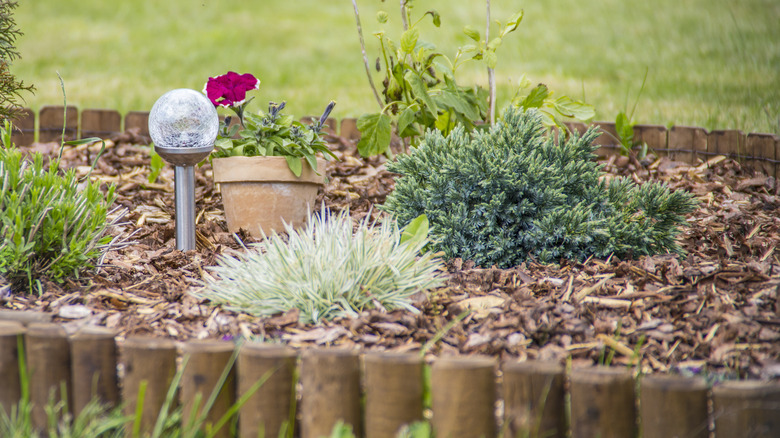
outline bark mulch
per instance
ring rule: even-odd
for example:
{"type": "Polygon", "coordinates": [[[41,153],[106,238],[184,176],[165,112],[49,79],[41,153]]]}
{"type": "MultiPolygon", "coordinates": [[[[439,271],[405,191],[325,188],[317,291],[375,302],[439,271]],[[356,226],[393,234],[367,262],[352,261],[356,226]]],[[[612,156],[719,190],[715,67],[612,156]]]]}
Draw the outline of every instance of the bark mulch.
{"type": "MultiPolygon", "coordinates": [[[[573,364],[604,364],[635,367],[643,372],[666,371],[703,375],[713,378],[780,378],[780,195],[780,183],[720,155],[695,167],[665,158],[642,160],[614,156],[603,160],[607,178],[622,175],[637,181],[664,180],[672,187],[692,191],[701,202],[681,236],[688,257],[680,259],[666,255],[627,260],[615,258],[543,265],[530,261],[511,269],[498,269],[457,259],[447,263],[447,285],[423,296],[417,304],[421,313],[365,311],[356,319],[345,319],[313,325],[299,324],[296,310],[264,319],[226,311],[191,296],[217,257],[254,241],[250,236],[227,233],[219,194],[215,191],[208,164],[196,169],[197,251],[175,251],[173,212],[173,170],[167,165],[155,183],[148,182],[149,166],[148,140],[130,131],[110,141],[92,176],[117,186],[117,204],[127,209],[123,224],[110,231],[120,241],[104,258],[97,272],[63,285],[46,283],[43,296],[4,294],[1,308],[41,312],[73,331],[88,323],[115,328],[121,336],[145,334],[182,340],[197,338],[254,338],[298,347],[336,345],[373,350],[422,351],[430,356],[454,353],[562,361],[570,357],[573,364]]],[[[382,214],[371,206],[381,204],[394,187],[394,176],[385,169],[384,158],[365,160],[356,155],[353,141],[332,136],[332,148],[342,160],[327,165],[328,183],[318,200],[335,211],[348,208],[355,218],[382,214]]],[[[64,155],[65,164],[85,173],[99,146],[69,148],[64,155]]],[[[57,144],[36,144],[31,149],[56,154],[57,144]]]]}

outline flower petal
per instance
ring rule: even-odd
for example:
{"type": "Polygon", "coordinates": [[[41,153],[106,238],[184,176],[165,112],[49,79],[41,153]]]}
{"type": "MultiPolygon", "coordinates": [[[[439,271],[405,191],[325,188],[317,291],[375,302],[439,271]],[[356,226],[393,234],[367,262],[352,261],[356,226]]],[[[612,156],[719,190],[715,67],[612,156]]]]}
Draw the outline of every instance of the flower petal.
{"type": "Polygon", "coordinates": [[[251,74],[240,74],[230,71],[224,75],[209,78],[204,88],[204,92],[210,100],[215,106],[234,107],[242,105],[246,100],[246,92],[259,88],[260,81],[251,74]]]}

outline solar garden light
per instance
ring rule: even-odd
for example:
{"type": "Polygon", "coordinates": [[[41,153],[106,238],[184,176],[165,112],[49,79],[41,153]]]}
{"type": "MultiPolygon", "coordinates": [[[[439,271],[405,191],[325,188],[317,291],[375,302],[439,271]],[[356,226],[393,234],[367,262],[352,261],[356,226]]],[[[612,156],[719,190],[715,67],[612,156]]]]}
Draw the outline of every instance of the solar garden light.
{"type": "Polygon", "coordinates": [[[156,152],[165,160],[175,166],[175,208],[176,248],[183,251],[195,249],[195,234],[194,165],[208,156],[213,148],[219,126],[219,118],[215,107],[202,93],[189,89],[175,89],[164,94],[154,104],[149,115],[149,131],[156,152]]]}

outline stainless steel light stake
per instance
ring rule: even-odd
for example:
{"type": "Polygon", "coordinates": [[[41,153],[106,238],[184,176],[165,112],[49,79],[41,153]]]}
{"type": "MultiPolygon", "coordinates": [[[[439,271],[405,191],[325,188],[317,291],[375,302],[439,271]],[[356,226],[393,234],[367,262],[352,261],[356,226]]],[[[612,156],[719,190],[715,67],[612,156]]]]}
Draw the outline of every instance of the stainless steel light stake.
{"type": "Polygon", "coordinates": [[[149,116],[149,130],[156,152],[165,160],[175,166],[175,208],[176,248],[183,251],[196,249],[195,231],[194,166],[209,155],[213,148],[219,127],[219,120],[215,107],[203,94],[191,89],[176,89],[166,93],[155,102],[149,116]]]}

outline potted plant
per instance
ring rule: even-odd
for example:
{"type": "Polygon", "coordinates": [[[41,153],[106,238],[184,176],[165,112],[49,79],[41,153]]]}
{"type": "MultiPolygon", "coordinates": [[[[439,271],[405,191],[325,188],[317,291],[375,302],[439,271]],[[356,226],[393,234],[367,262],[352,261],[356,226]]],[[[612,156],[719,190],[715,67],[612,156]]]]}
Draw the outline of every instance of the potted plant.
{"type": "Polygon", "coordinates": [[[229,116],[222,120],[211,158],[215,184],[219,184],[229,231],[236,232],[242,228],[257,238],[274,230],[283,231],[285,222],[296,228],[303,224],[313,206],[319,187],[325,183],[323,158],[335,157],[323,139],[321,131],[336,102],[330,101],[319,120],[308,126],[283,113],[285,102],[279,103],[270,102],[268,112],[249,113],[246,109],[248,102],[245,93],[259,88],[260,81],[252,75],[229,72],[224,75],[209,78],[203,91],[215,106],[228,108],[235,113],[237,120],[229,116]]]}

